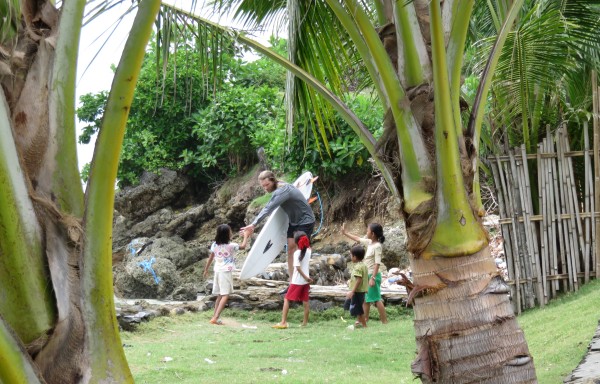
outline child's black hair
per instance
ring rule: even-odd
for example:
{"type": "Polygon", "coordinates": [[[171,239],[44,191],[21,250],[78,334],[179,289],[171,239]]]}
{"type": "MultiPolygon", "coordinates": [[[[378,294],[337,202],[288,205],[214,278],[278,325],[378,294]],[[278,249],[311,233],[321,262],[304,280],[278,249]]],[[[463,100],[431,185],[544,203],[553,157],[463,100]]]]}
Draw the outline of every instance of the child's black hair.
{"type": "Polygon", "coordinates": [[[227,224],[222,224],[217,227],[215,239],[215,243],[218,245],[225,244],[229,244],[229,243],[231,239],[231,229],[229,225],[227,224]]]}
{"type": "Polygon", "coordinates": [[[383,244],[385,240],[385,236],[383,234],[383,227],[378,223],[371,223],[370,225],[369,223],[369,228],[373,234],[377,237],[378,241],[383,244]]]}
{"type": "Polygon", "coordinates": [[[305,256],[306,252],[306,251],[310,246],[310,241],[308,237],[305,232],[301,231],[297,231],[295,232],[294,233],[294,240],[297,245],[300,252],[299,260],[302,261],[305,256]]]}
{"type": "Polygon", "coordinates": [[[365,250],[363,246],[361,245],[356,245],[352,247],[350,251],[353,256],[359,261],[361,261],[364,259],[365,255],[365,250]]]}

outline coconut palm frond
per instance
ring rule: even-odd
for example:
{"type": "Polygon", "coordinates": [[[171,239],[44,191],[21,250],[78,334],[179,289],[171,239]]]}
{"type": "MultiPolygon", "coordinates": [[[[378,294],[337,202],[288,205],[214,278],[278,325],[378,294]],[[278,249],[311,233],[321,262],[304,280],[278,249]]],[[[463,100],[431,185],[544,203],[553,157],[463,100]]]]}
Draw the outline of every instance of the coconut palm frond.
{"type": "Polygon", "coordinates": [[[574,0],[570,0],[565,2],[562,14],[568,27],[568,33],[571,38],[569,46],[572,51],[572,55],[577,56],[579,61],[585,61],[597,69],[600,69],[600,42],[598,38],[598,30],[600,27],[600,1],[574,0]]]}
{"type": "MultiPolygon", "coordinates": [[[[352,62],[356,63],[356,57],[350,56],[356,52],[346,50],[348,38],[346,33],[329,7],[322,2],[306,2],[298,1],[295,13],[297,18],[295,34],[289,36],[290,41],[295,41],[295,44],[290,44],[290,60],[302,68],[306,69],[321,82],[327,85],[336,95],[343,95],[349,89],[345,76],[349,67],[353,68],[352,62]]],[[[328,149],[327,138],[331,136],[335,130],[333,110],[303,82],[295,81],[295,88],[299,90],[293,95],[293,109],[297,109],[297,113],[306,123],[315,119],[318,123],[319,136],[324,139],[323,143],[328,149]],[[300,97],[308,97],[316,103],[316,107],[304,102],[300,102],[300,97]]]]}
{"type": "Polygon", "coordinates": [[[274,27],[278,31],[283,31],[287,23],[288,17],[286,14],[287,4],[287,0],[213,0],[208,3],[213,6],[212,14],[226,15],[232,15],[235,22],[240,23],[245,30],[258,28],[262,29],[266,26],[274,27]]]}
{"type": "MultiPolygon", "coordinates": [[[[526,141],[527,148],[536,148],[540,108],[546,99],[547,95],[557,91],[558,84],[554,79],[559,78],[572,67],[573,63],[570,57],[566,53],[572,39],[566,31],[566,27],[560,10],[553,8],[541,9],[535,6],[522,19],[518,29],[508,36],[506,44],[500,56],[493,86],[495,97],[501,102],[497,104],[502,106],[498,114],[503,122],[518,121],[521,134],[517,137],[526,141]]],[[[492,43],[491,38],[488,44],[492,43]]]]}

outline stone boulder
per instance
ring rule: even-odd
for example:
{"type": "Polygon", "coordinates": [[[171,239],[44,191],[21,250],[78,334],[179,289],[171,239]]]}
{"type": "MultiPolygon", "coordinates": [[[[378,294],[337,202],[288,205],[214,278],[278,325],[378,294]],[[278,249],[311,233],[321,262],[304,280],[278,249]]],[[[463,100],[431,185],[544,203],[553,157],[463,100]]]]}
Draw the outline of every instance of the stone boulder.
{"type": "Polygon", "coordinates": [[[397,267],[402,269],[407,267],[410,265],[409,256],[406,245],[406,239],[407,237],[404,222],[400,221],[389,227],[384,229],[385,240],[383,247],[382,263],[390,268],[393,267],[397,267]]]}
{"type": "Polygon", "coordinates": [[[170,260],[175,266],[177,270],[181,270],[209,256],[209,248],[193,242],[186,242],[180,237],[175,236],[173,237],[156,238],[144,251],[141,256],[150,255],[159,258],[164,258],[170,260]]]}
{"type": "Polygon", "coordinates": [[[161,169],[159,174],[145,172],[140,179],[140,184],[135,187],[128,187],[116,193],[115,200],[115,209],[122,215],[130,219],[136,220],[140,220],[162,208],[168,206],[181,206],[181,202],[188,199],[182,199],[183,192],[189,187],[190,183],[188,178],[168,169],[161,169]]]}
{"type": "Polygon", "coordinates": [[[170,260],[163,258],[158,258],[130,257],[124,260],[125,265],[123,273],[116,273],[114,281],[115,288],[124,298],[152,298],[165,299],[169,297],[173,291],[180,283],[175,265],[170,260]]]}

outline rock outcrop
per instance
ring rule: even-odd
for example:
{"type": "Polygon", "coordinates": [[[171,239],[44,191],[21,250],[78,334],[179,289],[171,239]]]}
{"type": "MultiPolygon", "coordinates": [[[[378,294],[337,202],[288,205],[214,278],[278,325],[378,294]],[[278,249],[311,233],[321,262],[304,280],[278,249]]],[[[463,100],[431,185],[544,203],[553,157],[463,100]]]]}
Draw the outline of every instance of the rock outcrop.
{"type": "MultiPolygon", "coordinates": [[[[161,170],[160,174],[144,174],[140,185],[120,191],[115,198],[115,210],[113,232],[113,255],[115,291],[117,296],[127,299],[153,299],[186,301],[195,300],[198,295],[211,295],[210,279],[205,281],[202,275],[217,224],[229,223],[235,231],[253,217],[261,206],[250,205],[252,201],[263,193],[257,181],[255,172],[227,181],[209,194],[206,187],[193,186],[189,179],[169,170],[161,170]]],[[[343,286],[349,278],[346,260],[351,243],[340,235],[339,225],[322,220],[319,233],[314,237],[311,265],[311,274],[318,286],[343,286]]],[[[383,262],[386,266],[406,267],[408,263],[405,246],[404,226],[401,221],[394,220],[394,225],[384,225],[386,238],[383,262]]],[[[241,291],[253,293],[240,293],[229,301],[231,306],[255,307],[256,297],[263,306],[281,306],[281,298],[269,290],[267,284],[245,287],[244,282],[238,282],[241,291]],[[265,290],[264,297],[255,292],[261,289],[265,290]]],[[[288,278],[287,273],[286,255],[283,251],[274,265],[258,277],[275,285],[284,285],[288,278]]],[[[241,251],[238,255],[238,268],[242,265],[245,253],[241,251]]],[[[365,227],[359,222],[355,226],[360,233],[364,233],[365,227]]],[[[328,207],[328,201],[321,201],[321,207],[328,207]]],[[[323,214],[327,218],[327,208],[323,214]]]]}

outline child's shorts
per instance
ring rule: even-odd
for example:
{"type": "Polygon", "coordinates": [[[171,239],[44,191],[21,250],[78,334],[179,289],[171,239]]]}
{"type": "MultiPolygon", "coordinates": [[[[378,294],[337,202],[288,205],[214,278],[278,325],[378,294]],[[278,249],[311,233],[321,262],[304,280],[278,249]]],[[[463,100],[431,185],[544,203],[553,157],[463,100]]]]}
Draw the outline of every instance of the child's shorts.
{"type": "Polygon", "coordinates": [[[350,311],[350,315],[354,317],[364,314],[363,305],[365,297],[365,292],[355,292],[351,299],[346,299],[344,305],[344,309],[350,311]]]}
{"type": "Polygon", "coordinates": [[[308,284],[298,285],[294,284],[290,284],[287,292],[285,298],[290,301],[298,301],[305,302],[309,301],[309,295],[310,285],[308,284]]]}
{"type": "Polygon", "coordinates": [[[228,295],[233,293],[233,280],[231,272],[215,272],[213,280],[213,288],[212,293],[216,295],[228,295]]]}

